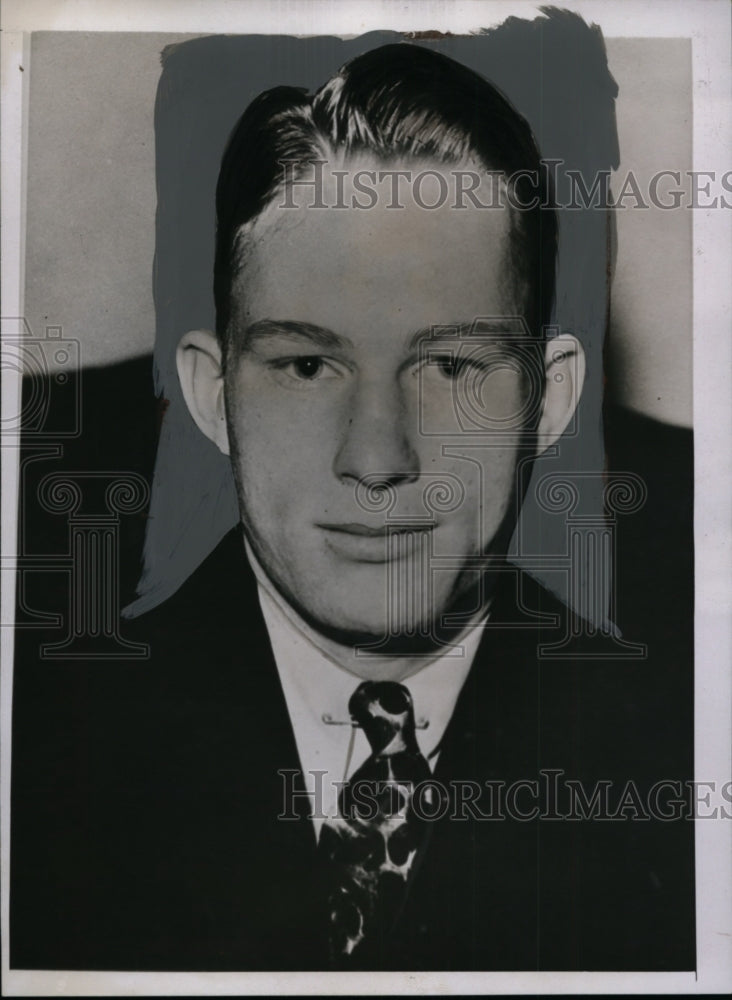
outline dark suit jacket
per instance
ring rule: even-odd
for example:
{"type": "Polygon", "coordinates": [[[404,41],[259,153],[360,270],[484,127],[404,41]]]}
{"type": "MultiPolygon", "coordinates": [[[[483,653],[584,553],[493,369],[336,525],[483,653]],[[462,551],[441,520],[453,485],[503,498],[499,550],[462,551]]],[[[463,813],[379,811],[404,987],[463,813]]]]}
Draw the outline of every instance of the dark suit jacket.
{"type": "MultiPolygon", "coordinates": [[[[278,770],[299,768],[294,737],[241,539],[234,530],[172,599],[128,627],[126,636],[150,643],[151,659],[143,661],[41,662],[29,633],[20,633],[15,684],[12,806],[11,967],[28,968],[178,970],[296,970],[328,967],[318,914],[319,876],[313,827],[303,808],[299,819],[283,820],[284,784],[278,770]]],[[[407,901],[395,931],[359,960],[354,968],[466,970],[661,970],[694,968],[693,829],[688,819],[664,822],[652,819],[581,820],[477,818],[466,816],[431,822],[427,846],[415,864],[407,901]]],[[[561,769],[590,795],[597,781],[611,781],[610,804],[615,811],[627,782],[633,780],[642,808],[646,791],[656,780],[692,777],[689,662],[609,659],[542,660],[536,644],[557,641],[568,624],[566,608],[532,579],[506,574],[494,602],[492,621],[507,627],[487,629],[443,742],[435,776],[460,795],[455,782],[541,780],[540,769],[561,769]],[[549,617],[537,629],[534,611],[549,617]]],[[[597,636],[585,649],[614,655],[610,640],[597,636]]],[[[532,792],[529,785],[517,796],[517,807],[528,812],[532,792]]]]}

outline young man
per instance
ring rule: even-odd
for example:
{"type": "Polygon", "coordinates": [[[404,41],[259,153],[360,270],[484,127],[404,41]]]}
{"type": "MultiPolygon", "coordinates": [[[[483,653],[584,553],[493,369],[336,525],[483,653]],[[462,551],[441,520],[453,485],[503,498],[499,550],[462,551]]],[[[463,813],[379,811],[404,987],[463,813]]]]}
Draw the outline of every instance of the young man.
{"type": "Polygon", "coordinates": [[[596,791],[631,777],[641,789],[664,777],[664,744],[648,748],[646,723],[662,704],[662,664],[629,677],[609,636],[595,635],[587,661],[570,642],[564,658],[541,661],[540,646],[581,630],[560,602],[504,561],[533,459],[560,437],[574,411],[584,377],[581,347],[569,334],[545,339],[554,286],[556,223],[535,143],[525,122],[495,89],[468,69],[420,47],[396,44],[356,58],[312,97],[287,87],[268,91],[244,112],[224,156],[217,194],[216,331],[192,330],[181,339],[177,367],[194,422],[231,460],[242,521],[174,596],[136,625],[152,656],[144,665],[73,671],[56,693],[85,716],[51,741],[74,817],[44,849],[53,890],[33,873],[30,850],[16,863],[18,964],[37,962],[28,929],[35,913],[47,967],[239,969],[441,969],[674,968],[689,961],[689,938],[671,912],[688,905],[678,859],[688,860],[689,838],[680,825],[630,821],[621,808],[607,824],[566,814],[555,779],[564,771],[592,804],[596,791]]]}

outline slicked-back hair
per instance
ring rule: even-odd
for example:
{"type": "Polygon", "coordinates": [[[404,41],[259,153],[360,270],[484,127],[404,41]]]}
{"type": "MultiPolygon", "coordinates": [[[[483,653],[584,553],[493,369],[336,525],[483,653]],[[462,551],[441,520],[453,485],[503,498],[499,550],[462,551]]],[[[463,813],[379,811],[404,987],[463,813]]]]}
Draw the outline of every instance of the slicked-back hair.
{"type": "Polygon", "coordinates": [[[515,203],[537,205],[527,210],[511,209],[510,269],[524,293],[524,318],[533,336],[540,338],[551,317],[555,283],[557,221],[540,156],[529,125],[496,88],[478,74],[444,55],[414,44],[402,43],[379,47],[351,60],[313,95],[295,87],[277,87],[264,92],[251,103],[234,128],[224,153],[216,193],[217,224],[214,287],[217,335],[227,356],[232,303],[232,288],[239,264],[237,237],[242,226],[254,220],[284,189],[286,176],[299,179],[314,162],[367,152],[387,162],[429,160],[452,166],[472,160],[508,178],[522,171],[515,183],[515,203]]]}

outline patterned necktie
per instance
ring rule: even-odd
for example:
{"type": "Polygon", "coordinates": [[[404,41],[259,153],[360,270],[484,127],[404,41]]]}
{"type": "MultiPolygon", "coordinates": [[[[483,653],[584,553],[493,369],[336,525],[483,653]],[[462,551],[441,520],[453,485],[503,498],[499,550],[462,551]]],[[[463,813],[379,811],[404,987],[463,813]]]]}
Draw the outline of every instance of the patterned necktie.
{"type": "MultiPolygon", "coordinates": [[[[425,824],[413,807],[413,789],[431,776],[430,768],[417,746],[412,698],[405,686],[394,682],[363,682],[349,700],[349,711],[354,722],[362,728],[369,741],[372,753],[339,793],[337,818],[326,820],[321,830],[319,850],[327,864],[328,914],[331,958],[335,963],[348,958],[364,941],[388,935],[404,899],[408,875],[425,831],[425,824]]],[[[426,786],[428,802],[434,795],[434,785],[426,786]]]]}

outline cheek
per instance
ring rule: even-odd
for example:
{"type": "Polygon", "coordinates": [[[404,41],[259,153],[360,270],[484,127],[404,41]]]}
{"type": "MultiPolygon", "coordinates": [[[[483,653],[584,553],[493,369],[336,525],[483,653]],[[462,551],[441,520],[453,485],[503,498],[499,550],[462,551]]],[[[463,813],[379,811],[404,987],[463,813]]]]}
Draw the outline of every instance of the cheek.
{"type": "MultiPolygon", "coordinates": [[[[452,541],[471,551],[482,549],[491,539],[503,519],[515,493],[518,451],[517,447],[487,446],[485,436],[476,436],[474,444],[483,446],[463,452],[464,458],[452,457],[448,460],[436,460],[432,466],[437,479],[442,473],[454,489],[457,482],[461,498],[445,516],[445,524],[452,541]]],[[[453,450],[459,452],[461,447],[458,443],[453,450]]]]}
{"type": "Polygon", "coordinates": [[[261,538],[293,537],[293,533],[304,520],[328,507],[328,489],[332,481],[332,470],[338,422],[307,399],[282,399],[259,380],[257,385],[240,378],[232,387],[231,404],[227,409],[231,455],[242,517],[261,538]]]}
{"type": "Polygon", "coordinates": [[[443,437],[443,443],[452,444],[456,436],[465,439],[465,435],[476,444],[500,441],[496,434],[515,434],[520,432],[534,406],[534,394],[527,389],[525,374],[514,361],[509,359],[502,367],[485,371],[477,370],[452,383],[427,369],[416,388],[420,430],[425,436],[443,437]]]}
{"type": "Polygon", "coordinates": [[[227,385],[227,415],[233,455],[241,466],[256,469],[256,474],[267,480],[279,472],[295,482],[299,474],[306,476],[313,463],[326,461],[336,420],[305,396],[292,398],[293,394],[283,398],[282,394],[259,378],[240,376],[227,385]]]}
{"type": "Polygon", "coordinates": [[[495,528],[497,524],[503,517],[516,490],[517,464],[517,449],[508,449],[498,451],[493,462],[488,468],[484,490],[484,522],[495,528]]]}

